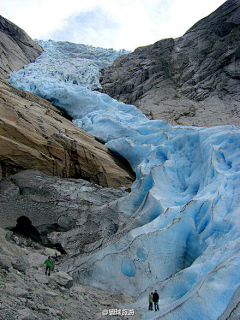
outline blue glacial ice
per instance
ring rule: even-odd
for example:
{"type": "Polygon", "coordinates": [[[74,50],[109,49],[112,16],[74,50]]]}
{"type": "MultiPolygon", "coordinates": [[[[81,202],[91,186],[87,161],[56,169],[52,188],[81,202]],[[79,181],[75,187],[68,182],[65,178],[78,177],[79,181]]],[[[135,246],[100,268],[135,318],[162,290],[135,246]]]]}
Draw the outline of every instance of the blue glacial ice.
{"type": "Polygon", "coordinates": [[[21,71],[13,73],[9,81],[15,87],[30,91],[52,102],[69,113],[74,118],[73,122],[105,143],[108,148],[127,159],[136,173],[136,179],[129,194],[111,204],[119,212],[129,216],[127,225],[123,226],[118,235],[109,240],[108,246],[86,257],[78,257],[66,268],[81,284],[92,285],[107,290],[123,291],[131,295],[136,301],[131,307],[142,313],[144,319],[154,319],[158,317],[169,320],[217,319],[225,309],[240,283],[240,128],[233,126],[222,126],[207,128],[184,126],[173,126],[161,120],[148,120],[136,107],[119,102],[104,94],[89,90],[99,86],[96,80],[99,75],[99,69],[95,69],[96,75],[78,58],[74,60],[74,45],[40,41],[46,52],[36,62],[27,66],[21,71]],[[156,314],[147,312],[148,294],[156,288],[160,297],[160,311],[156,314]],[[67,49],[72,56],[71,64],[60,76],[56,66],[60,65],[67,49]],[[80,81],[77,77],[73,70],[78,70],[84,80],[80,81]],[[85,77],[85,71],[92,74],[85,77]]]}
{"type": "Polygon", "coordinates": [[[41,56],[37,58],[37,63],[31,63],[23,69],[19,71],[17,76],[25,79],[35,77],[43,76],[48,79],[57,80],[67,83],[71,83],[83,86],[93,90],[94,89],[100,88],[99,79],[101,69],[109,65],[118,57],[123,54],[128,53],[126,50],[120,50],[118,51],[111,49],[96,48],[88,45],[80,44],[75,44],[68,42],[56,42],[51,40],[45,41],[39,40],[35,40],[44,50],[41,56]]]}

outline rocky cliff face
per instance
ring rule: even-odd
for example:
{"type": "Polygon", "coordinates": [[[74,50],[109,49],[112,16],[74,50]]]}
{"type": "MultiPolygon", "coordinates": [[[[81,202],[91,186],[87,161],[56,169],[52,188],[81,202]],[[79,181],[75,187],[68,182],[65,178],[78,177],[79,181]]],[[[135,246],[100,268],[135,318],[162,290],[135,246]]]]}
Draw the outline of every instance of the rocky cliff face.
{"type": "Polygon", "coordinates": [[[37,45],[19,28],[2,17],[0,17],[0,29],[1,34],[0,51],[1,51],[0,82],[0,178],[27,169],[36,169],[51,175],[66,177],[83,178],[103,186],[109,186],[118,187],[122,186],[129,187],[134,179],[134,175],[128,164],[121,161],[103,145],[95,140],[92,136],[72,124],[72,122],[64,117],[61,111],[45,100],[40,98],[33,94],[16,89],[10,86],[4,79],[9,71],[20,69],[23,65],[32,61],[42,52],[41,48],[37,45]]]}
{"type": "Polygon", "coordinates": [[[163,119],[174,125],[179,124],[185,125],[208,126],[231,124],[240,126],[240,48],[239,44],[240,36],[240,2],[235,0],[228,0],[219,8],[207,17],[197,23],[181,37],[176,39],[164,39],[145,47],[137,48],[132,54],[122,56],[115,61],[113,65],[103,70],[101,79],[102,91],[112,97],[127,103],[137,105],[150,119],[163,119]]]}
{"type": "Polygon", "coordinates": [[[43,51],[41,47],[34,42],[24,31],[11,22],[4,18],[5,17],[0,16],[0,70],[0,78],[6,78],[11,71],[18,70],[27,64],[34,61],[39,55],[43,51]]]}

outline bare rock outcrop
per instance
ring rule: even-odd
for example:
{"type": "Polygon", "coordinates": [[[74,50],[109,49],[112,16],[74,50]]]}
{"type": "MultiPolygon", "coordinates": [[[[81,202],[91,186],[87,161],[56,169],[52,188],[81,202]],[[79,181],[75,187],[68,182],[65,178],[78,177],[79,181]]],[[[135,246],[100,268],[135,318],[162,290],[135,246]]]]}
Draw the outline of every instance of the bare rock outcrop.
{"type": "Polygon", "coordinates": [[[228,0],[213,13],[198,22],[181,37],[176,39],[164,39],[148,46],[137,48],[133,53],[119,57],[113,64],[102,71],[102,76],[100,80],[102,87],[101,91],[123,102],[136,105],[151,119],[162,119],[174,124],[204,126],[224,125],[229,124],[240,125],[240,14],[240,0],[228,0]]]}
{"type": "Polygon", "coordinates": [[[103,186],[109,186],[118,187],[122,186],[129,187],[133,180],[133,174],[129,166],[124,164],[102,144],[96,141],[94,137],[80,129],[67,119],[63,117],[57,109],[48,102],[34,95],[14,88],[4,82],[0,82],[0,178],[26,169],[35,169],[50,175],[64,177],[83,178],[103,186]]]}
{"type": "Polygon", "coordinates": [[[25,31],[6,19],[0,15],[0,77],[5,78],[12,71],[21,69],[24,65],[28,64],[36,59],[43,50],[40,46],[33,41],[25,32],[25,31]]]}
{"type": "Polygon", "coordinates": [[[74,125],[61,111],[50,103],[33,94],[12,87],[4,79],[9,71],[20,69],[23,65],[32,61],[41,53],[42,49],[29,38],[26,33],[13,24],[0,16],[0,30],[1,34],[0,49],[1,55],[0,80],[0,178],[28,169],[35,169],[54,176],[77,178],[83,178],[92,182],[105,186],[111,186],[117,188],[121,186],[129,187],[134,179],[134,175],[129,165],[121,160],[100,143],[92,136],[74,125]]]}

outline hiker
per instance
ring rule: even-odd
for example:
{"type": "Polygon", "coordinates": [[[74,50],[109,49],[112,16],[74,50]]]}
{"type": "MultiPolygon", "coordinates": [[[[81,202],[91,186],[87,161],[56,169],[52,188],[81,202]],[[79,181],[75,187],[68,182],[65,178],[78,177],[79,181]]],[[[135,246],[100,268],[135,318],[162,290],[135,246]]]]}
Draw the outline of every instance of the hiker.
{"type": "Polygon", "coordinates": [[[149,310],[153,310],[153,293],[152,291],[149,295],[149,310]]]}
{"type": "Polygon", "coordinates": [[[47,273],[49,277],[50,275],[51,268],[52,264],[52,261],[50,257],[47,257],[49,258],[45,261],[46,267],[45,275],[46,274],[47,276],[47,273]]]}
{"type": "Polygon", "coordinates": [[[159,299],[159,294],[158,296],[157,290],[155,290],[153,295],[153,299],[155,310],[156,312],[158,310],[159,312],[159,307],[158,303],[159,299]]]}

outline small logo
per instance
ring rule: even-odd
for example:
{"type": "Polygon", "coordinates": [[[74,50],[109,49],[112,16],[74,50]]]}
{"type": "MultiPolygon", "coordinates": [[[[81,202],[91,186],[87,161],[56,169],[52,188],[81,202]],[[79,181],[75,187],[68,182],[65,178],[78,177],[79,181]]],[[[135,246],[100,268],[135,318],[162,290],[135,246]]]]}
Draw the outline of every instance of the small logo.
{"type": "Polygon", "coordinates": [[[102,315],[108,315],[108,311],[109,310],[106,309],[102,310],[102,315]]]}

